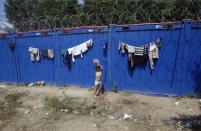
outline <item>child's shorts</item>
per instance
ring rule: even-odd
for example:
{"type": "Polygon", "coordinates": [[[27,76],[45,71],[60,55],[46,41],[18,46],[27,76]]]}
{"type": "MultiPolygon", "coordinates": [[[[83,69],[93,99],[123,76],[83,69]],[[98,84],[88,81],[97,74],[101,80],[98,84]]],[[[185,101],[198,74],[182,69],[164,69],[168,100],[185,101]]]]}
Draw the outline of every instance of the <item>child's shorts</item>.
{"type": "Polygon", "coordinates": [[[102,84],[101,81],[99,81],[95,80],[95,86],[101,85],[102,84]]]}

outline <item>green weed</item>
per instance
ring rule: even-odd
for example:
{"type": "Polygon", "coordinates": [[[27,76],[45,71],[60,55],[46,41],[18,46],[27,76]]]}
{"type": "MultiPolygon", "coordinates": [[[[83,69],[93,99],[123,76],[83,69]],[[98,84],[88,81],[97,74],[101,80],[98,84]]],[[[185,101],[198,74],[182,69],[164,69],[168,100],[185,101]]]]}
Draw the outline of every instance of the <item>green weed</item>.
{"type": "Polygon", "coordinates": [[[23,93],[12,93],[10,94],[6,96],[5,95],[5,100],[9,105],[10,106],[19,106],[22,102],[18,99],[21,99],[19,98],[25,94],[23,93]]]}
{"type": "Polygon", "coordinates": [[[189,93],[185,96],[182,97],[184,98],[196,98],[196,97],[195,93],[189,93]]]}

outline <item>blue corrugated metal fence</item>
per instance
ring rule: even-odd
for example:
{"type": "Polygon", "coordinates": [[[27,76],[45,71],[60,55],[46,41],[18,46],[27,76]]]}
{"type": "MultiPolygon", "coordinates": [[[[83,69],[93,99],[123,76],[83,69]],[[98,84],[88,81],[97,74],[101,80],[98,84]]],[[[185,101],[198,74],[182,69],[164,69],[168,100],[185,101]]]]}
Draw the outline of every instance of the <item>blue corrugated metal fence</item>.
{"type": "Polygon", "coordinates": [[[102,79],[104,86],[107,90],[113,90],[114,84],[116,84],[118,90],[124,90],[132,92],[161,94],[167,94],[184,95],[191,92],[201,93],[201,23],[185,21],[183,22],[171,23],[131,25],[113,25],[106,27],[87,27],[48,31],[40,31],[23,33],[5,34],[0,34],[1,37],[0,42],[0,82],[24,83],[40,81],[44,81],[48,84],[55,84],[59,86],[66,85],[77,85],[81,87],[90,87],[94,85],[95,75],[95,68],[92,61],[95,58],[99,59],[104,69],[102,79]],[[154,68],[151,72],[148,59],[144,66],[136,66],[133,70],[128,67],[128,54],[123,54],[118,49],[119,40],[133,46],[142,46],[150,43],[154,41],[159,37],[162,38],[162,46],[159,52],[159,59],[154,62],[154,68]],[[67,63],[61,55],[61,49],[67,49],[80,44],[90,39],[93,39],[93,46],[85,53],[83,53],[83,58],[77,57],[75,59],[75,63],[71,62],[71,68],[68,68],[67,63]],[[39,50],[46,49],[53,49],[55,53],[54,59],[50,59],[42,56],[39,62],[32,62],[30,56],[29,47],[39,48],[39,50]],[[9,48],[9,43],[15,43],[15,49],[13,50],[9,48]]]}

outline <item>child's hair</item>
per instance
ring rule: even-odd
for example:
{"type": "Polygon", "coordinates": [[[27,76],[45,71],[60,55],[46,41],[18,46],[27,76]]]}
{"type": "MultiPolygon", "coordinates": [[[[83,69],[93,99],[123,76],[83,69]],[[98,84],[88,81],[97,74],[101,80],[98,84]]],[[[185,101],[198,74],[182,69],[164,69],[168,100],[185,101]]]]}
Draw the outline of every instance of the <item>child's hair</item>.
{"type": "Polygon", "coordinates": [[[100,64],[99,60],[95,58],[95,59],[92,61],[98,65],[100,64]]]}

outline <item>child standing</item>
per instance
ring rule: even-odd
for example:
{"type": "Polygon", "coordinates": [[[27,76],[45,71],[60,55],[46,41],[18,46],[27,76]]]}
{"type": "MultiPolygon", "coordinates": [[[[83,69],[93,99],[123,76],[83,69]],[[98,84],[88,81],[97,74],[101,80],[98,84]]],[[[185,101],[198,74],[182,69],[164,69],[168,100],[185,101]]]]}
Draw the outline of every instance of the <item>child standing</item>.
{"type": "Polygon", "coordinates": [[[94,59],[93,61],[95,65],[95,87],[94,98],[96,98],[97,97],[96,92],[97,94],[98,85],[100,88],[100,95],[103,99],[104,96],[103,95],[103,88],[102,90],[103,87],[101,81],[101,77],[103,69],[103,68],[100,64],[99,60],[98,59],[94,59]]]}

